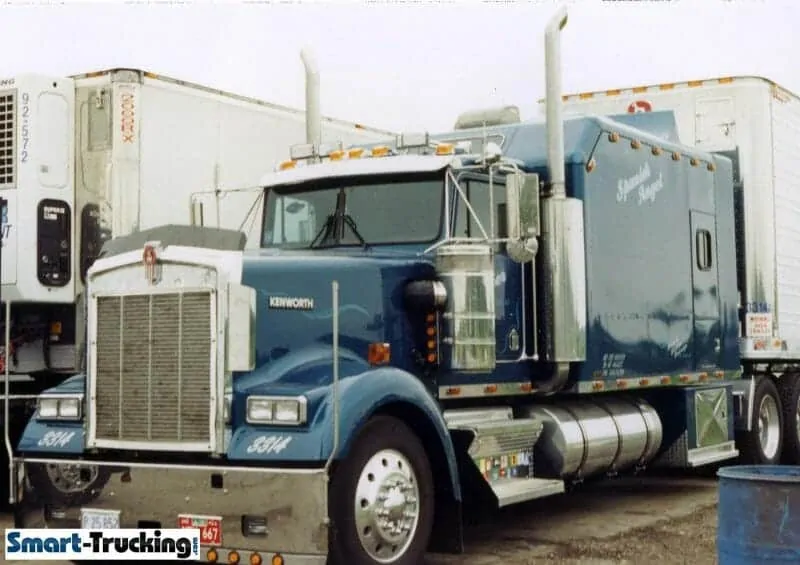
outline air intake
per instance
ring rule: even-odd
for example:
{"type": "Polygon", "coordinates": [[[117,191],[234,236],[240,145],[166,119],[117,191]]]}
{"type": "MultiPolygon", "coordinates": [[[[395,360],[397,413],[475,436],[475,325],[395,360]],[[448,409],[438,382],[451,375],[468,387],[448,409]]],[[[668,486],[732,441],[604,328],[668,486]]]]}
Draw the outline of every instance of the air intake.
{"type": "Polygon", "coordinates": [[[483,109],[469,111],[461,114],[458,118],[454,127],[455,130],[460,130],[511,124],[520,123],[520,112],[518,106],[507,106],[499,108],[483,109]]]}

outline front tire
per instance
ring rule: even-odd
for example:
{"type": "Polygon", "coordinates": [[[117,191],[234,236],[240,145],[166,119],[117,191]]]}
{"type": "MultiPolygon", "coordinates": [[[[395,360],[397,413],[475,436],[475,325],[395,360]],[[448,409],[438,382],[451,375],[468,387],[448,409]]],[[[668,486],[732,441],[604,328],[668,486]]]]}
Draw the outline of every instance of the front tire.
{"type": "Polygon", "coordinates": [[[346,458],[338,466],[333,477],[330,493],[330,512],[333,523],[331,543],[331,554],[334,563],[341,565],[418,565],[424,556],[432,531],[434,511],[434,494],[432,472],[423,446],[418,438],[401,420],[380,414],[368,421],[364,426],[346,458]]]}
{"type": "Polygon", "coordinates": [[[768,377],[759,377],[754,390],[752,424],[750,431],[741,431],[738,443],[740,453],[740,460],[743,464],[760,465],[776,465],[780,462],[784,440],[783,427],[783,412],[779,392],[774,382],[768,377]]]}
{"type": "Polygon", "coordinates": [[[56,464],[32,464],[27,467],[26,471],[35,495],[42,498],[45,503],[52,505],[64,507],[75,507],[87,504],[98,498],[110,477],[108,469],[94,465],[56,464]]]}

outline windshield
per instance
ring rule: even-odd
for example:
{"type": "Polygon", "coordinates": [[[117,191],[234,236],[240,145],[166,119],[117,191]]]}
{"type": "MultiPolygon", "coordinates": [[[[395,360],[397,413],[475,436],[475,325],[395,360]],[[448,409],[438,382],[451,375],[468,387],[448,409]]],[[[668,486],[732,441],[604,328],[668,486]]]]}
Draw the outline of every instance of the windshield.
{"type": "Polygon", "coordinates": [[[357,178],[320,179],[296,185],[268,189],[265,201],[262,247],[298,248],[321,247],[335,245],[366,245],[433,242],[440,235],[444,192],[444,174],[437,172],[385,176],[377,183],[375,177],[357,178]]]}

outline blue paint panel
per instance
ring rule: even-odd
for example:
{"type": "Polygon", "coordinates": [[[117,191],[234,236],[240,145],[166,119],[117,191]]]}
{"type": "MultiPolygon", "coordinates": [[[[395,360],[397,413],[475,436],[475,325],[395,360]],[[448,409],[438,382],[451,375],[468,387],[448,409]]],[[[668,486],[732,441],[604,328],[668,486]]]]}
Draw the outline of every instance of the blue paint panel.
{"type": "MultiPolygon", "coordinates": [[[[587,295],[588,317],[587,359],[580,378],[587,380],[620,378],[692,370],[694,366],[693,307],[691,264],[690,258],[692,241],[689,221],[686,173],[688,159],[672,160],[668,151],[655,156],[646,145],[634,150],[626,137],[614,143],[605,134],[600,137],[592,157],[598,166],[585,177],[584,211],[587,258],[587,295]]],[[[706,170],[708,183],[712,182],[714,175],[706,170]]]]}
{"type": "Polygon", "coordinates": [[[312,252],[265,250],[244,256],[243,283],[257,290],[256,366],[261,367],[291,351],[321,343],[332,344],[332,313],[331,282],[336,279],[340,282],[339,310],[340,344],[366,359],[369,344],[375,342],[392,343],[392,364],[406,370],[413,370],[411,350],[414,346],[403,303],[402,282],[433,275],[432,265],[410,254],[401,255],[345,248],[312,252]],[[311,298],[315,301],[312,311],[268,309],[269,296],[286,296],[311,298]]]}
{"type": "Polygon", "coordinates": [[[59,422],[40,422],[33,417],[28,423],[18,443],[17,447],[20,452],[60,455],[68,455],[81,454],[85,448],[85,437],[82,422],[63,423],[59,422]]]}

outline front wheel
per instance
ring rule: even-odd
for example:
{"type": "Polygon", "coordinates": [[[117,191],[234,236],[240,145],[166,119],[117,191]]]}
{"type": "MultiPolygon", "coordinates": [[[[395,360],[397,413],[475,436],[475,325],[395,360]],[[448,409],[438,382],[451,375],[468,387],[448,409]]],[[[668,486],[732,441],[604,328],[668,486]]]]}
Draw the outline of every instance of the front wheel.
{"type": "Polygon", "coordinates": [[[334,563],[352,565],[418,565],[424,556],[432,530],[434,511],[434,497],[432,471],[423,446],[414,433],[401,420],[381,414],[366,423],[347,456],[334,473],[330,494],[330,512],[333,523],[331,551],[334,563]]]}
{"type": "Polygon", "coordinates": [[[26,471],[35,494],[43,499],[47,504],[65,507],[72,507],[85,505],[95,500],[101,493],[110,477],[110,472],[105,468],[94,465],[52,464],[32,464],[27,467],[26,471]]]}
{"type": "Polygon", "coordinates": [[[783,443],[783,420],[782,405],[777,387],[769,377],[759,377],[754,390],[752,422],[751,431],[742,431],[738,442],[741,455],[740,459],[742,463],[756,465],[777,465],[780,461],[783,443]]]}

